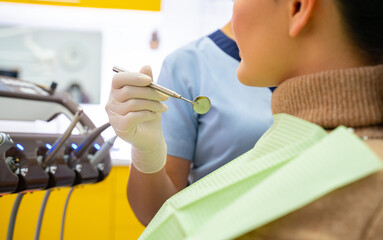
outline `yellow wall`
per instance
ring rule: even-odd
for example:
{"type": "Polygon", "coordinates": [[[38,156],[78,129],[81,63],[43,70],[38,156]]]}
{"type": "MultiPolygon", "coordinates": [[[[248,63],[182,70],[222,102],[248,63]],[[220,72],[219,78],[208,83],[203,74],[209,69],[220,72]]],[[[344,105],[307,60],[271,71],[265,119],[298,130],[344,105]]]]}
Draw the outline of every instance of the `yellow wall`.
{"type": "MultiPolygon", "coordinates": [[[[65,225],[64,239],[69,239],[74,240],[81,239],[104,239],[113,240],[122,239],[126,240],[137,239],[144,229],[144,228],[136,219],[129,206],[126,195],[126,189],[129,172],[129,167],[113,167],[110,174],[104,181],[100,183],[81,186],[76,187],[72,194],[68,207],[65,225]]],[[[41,203],[45,192],[40,191],[26,194],[22,200],[17,217],[14,236],[14,240],[18,240],[33,239],[41,203]]],[[[43,221],[40,237],[41,240],[50,240],[59,239],[60,235],[61,221],[64,204],[70,188],[62,188],[53,190],[48,201],[43,221]]],[[[0,197],[0,239],[5,239],[6,237],[8,223],[11,210],[16,194],[0,197]]]]}
{"type": "Polygon", "coordinates": [[[101,0],[28,0],[8,0],[6,1],[0,1],[1,2],[27,3],[30,4],[44,4],[62,6],[90,7],[97,8],[107,8],[126,9],[139,10],[156,11],[160,11],[161,0],[107,0],[109,1],[101,0]]]}

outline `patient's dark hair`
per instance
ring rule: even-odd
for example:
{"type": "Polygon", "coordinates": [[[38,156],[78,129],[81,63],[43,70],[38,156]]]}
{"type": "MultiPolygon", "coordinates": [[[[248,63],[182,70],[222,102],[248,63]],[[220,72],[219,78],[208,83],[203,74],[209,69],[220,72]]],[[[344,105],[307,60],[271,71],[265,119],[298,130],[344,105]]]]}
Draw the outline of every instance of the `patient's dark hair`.
{"type": "Polygon", "coordinates": [[[355,46],[362,50],[369,60],[374,64],[383,64],[383,0],[334,0],[343,18],[343,23],[349,36],[353,42],[355,46]]]}

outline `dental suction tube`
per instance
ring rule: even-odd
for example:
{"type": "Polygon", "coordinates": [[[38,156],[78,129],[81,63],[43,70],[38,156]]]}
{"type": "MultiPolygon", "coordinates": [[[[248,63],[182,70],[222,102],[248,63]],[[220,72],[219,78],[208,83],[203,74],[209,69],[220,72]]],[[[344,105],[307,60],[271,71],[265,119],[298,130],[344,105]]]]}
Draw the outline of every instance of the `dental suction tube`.
{"type": "Polygon", "coordinates": [[[6,138],[6,134],[2,133],[0,133],[0,145],[2,145],[6,138]]]}
{"type": "Polygon", "coordinates": [[[93,166],[97,166],[102,160],[106,158],[109,153],[109,151],[113,145],[115,141],[117,138],[117,136],[115,136],[110,139],[106,141],[91,159],[90,162],[93,166]]]}
{"type": "Polygon", "coordinates": [[[8,227],[7,233],[6,240],[13,240],[13,237],[16,220],[17,214],[22,200],[25,193],[18,193],[13,205],[9,222],[8,227]]]}
{"type": "Polygon", "coordinates": [[[77,158],[81,158],[88,148],[99,136],[102,132],[110,126],[110,123],[105,123],[105,124],[93,130],[87,138],[85,139],[74,153],[74,156],[77,158]]]}
{"type": "MultiPolygon", "coordinates": [[[[62,147],[66,140],[70,137],[71,133],[80,119],[83,113],[83,109],[79,109],[75,114],[70,124],[62,135],[62,136],[57,139],[52,148],[47,154],[45,159],[43,161],[43,166],[44,168],[50,165],[53,161],[54,157],[57,153],[60,148],[62,147]]],[[[35,232],[35,240],[39,240],[40,234],[43,218],[45,210],[51,191],[49,188],[45,193],[42,204],[41,205],[35,232]]]]}
{"type": "Polygon", "coordinates": [[[12,145],[14,144],[12,140],[9,136],[10,135],[0,132],[0,146],[5,145],[12,145]]]}
{"type": "Polygon", "coordinates": [[[76,125],[79,121],[83,113],[83,109],[79,109],[75,114],[70,124],[66,130],[63,134],[59,139],[57,139],[52,148],[47,154],[47,155],[43,162],[44,166],[44,167],[48,166],[53,162],[53,158],[57,153],[58,151],[69,137],[71,134],[76,125]]]}

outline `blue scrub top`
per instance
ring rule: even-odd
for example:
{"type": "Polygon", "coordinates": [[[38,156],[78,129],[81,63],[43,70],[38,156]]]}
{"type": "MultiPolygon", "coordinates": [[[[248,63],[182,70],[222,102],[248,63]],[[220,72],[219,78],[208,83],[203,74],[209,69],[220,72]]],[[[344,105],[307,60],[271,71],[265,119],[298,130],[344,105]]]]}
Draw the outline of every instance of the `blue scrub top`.
{"type": "Polygon", "coordinates": [[[177,50],[168,56],[164,61],[158,81],[159,84],[175,91],[184,97],[191,100],[198,96],[208,96],[212,105],[208,113],[201,115],[194,112],[190,104],[178,99],[170,98],[165,103],[169,108],[162,116],[162,128],[167,145],[168,155],[174,156],[190,160],[192,164],[189,182],[192,183],[251,149],[257,141],[272,124],[271,101],[272,90],[268,88],[249,87],[240,83],[236,75],[239,62],[238,48],[234,41],[218,30],[212,34],[191,43],[177,50]]]}

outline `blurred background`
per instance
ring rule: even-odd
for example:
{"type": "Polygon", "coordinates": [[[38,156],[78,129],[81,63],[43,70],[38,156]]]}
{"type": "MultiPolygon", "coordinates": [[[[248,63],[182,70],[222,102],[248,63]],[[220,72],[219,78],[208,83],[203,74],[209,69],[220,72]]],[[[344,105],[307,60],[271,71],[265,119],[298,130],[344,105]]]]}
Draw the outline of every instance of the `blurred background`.
{"type": "MultiPolygon", "coordinates": [[[[160,0],[143,1],[139,0],[121,1],[88,1],[93,2],[94,8],[64,6],[76,4],[81,1],[65,0],[58,1],[14,1],[0,2],[0,73],[48,86],[53,82],[57,83],[57,90],[66,91],[83,106],[85,112],[89,115],[97,127],[108,120],[104,108],[108,98],[110,86],[113,75],[112,68],[115,64],[131,71],[138,71],[144,65],[150,65],[153,70],[153,76],[155,82],[160,71],[163,59],[174,50],[186,44],[223,26],[230,20],[233,2],[229,0],[160,0]],[[135,9],[113,9],[113,2],[119,7],[135,9]],[[31,2],[40,4],[23,4],[14,2],[31,2]],[[57,5],[43,5],[39,3],[48,3],[57,5]]],[[[122,144],[117,141],[114,150],[114,160],[128,160],[129,152],[115,150],[122,144]]],[[[111,136],[113,133],[105,131],[105,137],[111,136]]]]}
{"type": "MultiPolygon", "coordinates": [[[[33,1],[0,1],[0,75],[10,76],[49,87],[53,82],[57,84],[57,90],[66,92],[81,105],[86,113],[97,127],[108,121],[104,108],[108,98],[113,73],[112,68],[115,64],[131,71],[138,71],[144,64],[152,67],[155,82],[160,71],[162,62],[167,55],[176,49],[200,37],[208,34],[224,26],[231,18],[233,0],[156,0],[144,1],[140,0],[118,1],[63,0],[53,1],[35,0],[33,1]]],[[[78,186],[79,190],[74,192],[68,212],[65,239],[136,239],[144,229],[136,220],[128,205],[125,192],[129,171],[130,148],[127,144],[117,140],[111,152],[113,166],[110,176],[103,182],[87,186],[78,186]]],[[[43,195],[43,191],[27,194],[20,208],[16,224],[14,239],[33,239],[35,223],[43,195]]],[[[62,206],[69,189],[56,189],[48,204],[40,239],[59,239],[59,234],[62,206]]],[[[0,197],[0,239],[5,239],[7,222],[15,196],[9,195],[0,197]]],[[[32,126],[20,124],[16,126],[14,122],[0,121],[0,130],[15,128],[20,131],[28,131],[32,126]]],[[[102,134],[107,139],[115,134],[109,129],[102,134]]],[[[36,125],[34,131],[43,131],[44,126],[36,125]]],[[[56,128],[60,127],[59,120],[56,128]]]]}

